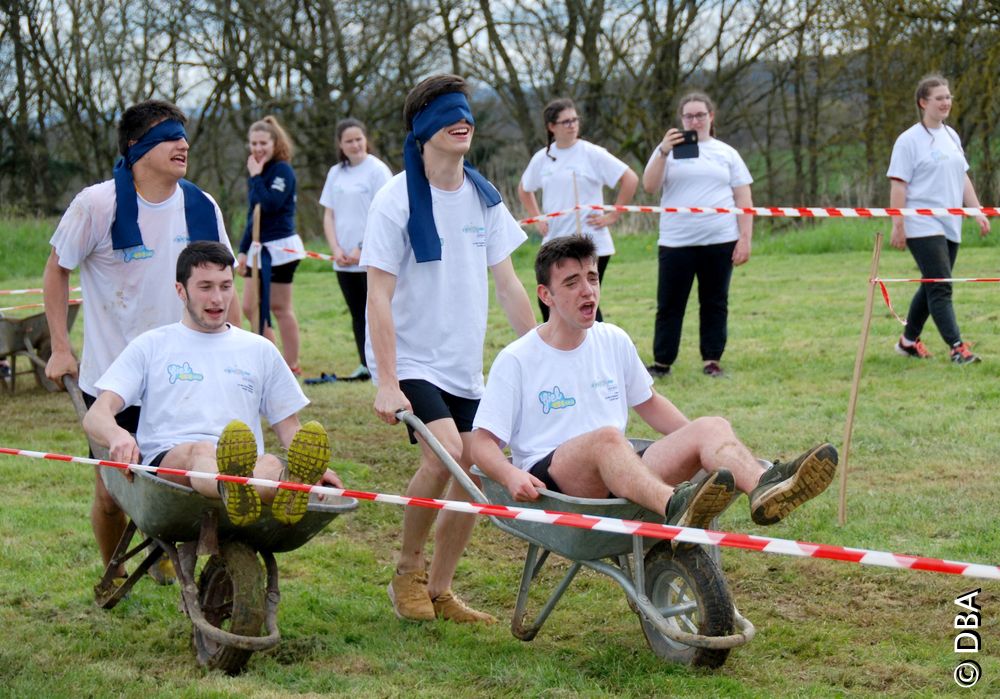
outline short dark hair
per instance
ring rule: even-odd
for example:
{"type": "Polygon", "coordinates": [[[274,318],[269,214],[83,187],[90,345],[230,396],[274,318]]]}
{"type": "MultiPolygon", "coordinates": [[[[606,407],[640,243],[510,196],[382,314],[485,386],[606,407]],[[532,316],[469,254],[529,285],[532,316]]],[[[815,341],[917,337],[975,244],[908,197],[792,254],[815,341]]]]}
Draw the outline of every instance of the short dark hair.
{"type": "Polygon", "coordinates": [[[419,83],[410,91],[405,99],[403,114],[407,131],[412,131],[413,118],[424,108],[437,97],[444,94],[459,92],[470,98],[469,84],[461,77],[453,74],[438,74],[427,78],[419,83]]]}
{"type": "Polygon", "coordinates": [[[177,259],[176,272],[176,281],[180,283],[185,287],[192,274],[194,268],[204,265],[214,265],[221,268],[233,267],[235,261],[231,252],[225,245],[217,241],[194,241],[183,249],[177,259]]]}
{"type": "Polygon", "coordinates": [[[591,238],[580,235],[571,235],[551,239],[543,244],[540,248],[535,261],[535,274],[537,283],[546,286],[550,284],[552,267],[568,259],[575,259],[582,264],[586,261],[597,261],[597,252],[595,244],[591,238]]]}
{"type": "Polygon", "coordinates": [[[351,128],[357,128],[361,130],[366,140],[366,152],[371,153],[370,143],[368,141],[368,136],[367,129],[363,122],[353,117],[349,117],[341,120],[335,125],[335,136],[337,144],[337,157],[339,162],[345,166],[349,165],[350,161],[340,145],[341,140],[345,131],[351,128]]]}
{"type": "Polygon", "coordinates": [[[120,154],[124,156],[131,142],[138,141],[151,128],[158,123],[170,119],[178,121],[183,125],[187,123],[187,117],[178,107],[169,102],[161,100],[147,100],[128,107],[122,115],[118,128],[118,146],[120,154]]]}

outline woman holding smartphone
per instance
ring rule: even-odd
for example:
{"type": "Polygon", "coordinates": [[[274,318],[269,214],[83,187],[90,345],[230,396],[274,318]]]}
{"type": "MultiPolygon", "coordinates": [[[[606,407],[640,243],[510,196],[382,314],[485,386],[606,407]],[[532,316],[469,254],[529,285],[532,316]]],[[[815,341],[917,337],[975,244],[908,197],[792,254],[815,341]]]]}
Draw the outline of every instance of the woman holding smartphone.
{"type": "Polygon", "coordinates": [[[358,265],[368,216],[368,209],[375,194],[392,176],[388,166],[370,153],[366,129],[363,123],[356,119],[348,118],[340,121],[336,126],[339,162],[330,169],[319,201],[325,209],[323,221],[324,233],[334,258],[334,266],[339,284],[352,318],[352,327],[360,362],[356,370],[347,378],[353,380],[366,380],[370,378],[365,355],[365,320],[367,289],[367,276],[364,269],[358,265]]]}
{"type": "MultiPolygon", "coordinates": [[[[577,205],[604,204],[603,187],[620,187],[614,204],[624,206],[632,201],[638,186],[638,176],[628,165],[601,147],[579,138],[580,121],[574,102],[567,98],[552,100],[544,109],[543,114],[547,137],[547,147],[535,153],[523,174],[518,187],[518,197],[530,216],[541,215],[535,192],[543,189],[543,203],[546,213],[570,209],[577,205]]],[[[592,238],[597,248],[599,278],[602,282],[609,261],[615,250],[608,227],[619,219],[620,212],[593,212],[587,214],[583,212],[539,222],[537,227],[542,237],[561,237],[579,233],[592,238]]],[[[548,320],[548,307],[539,302],[543,320],[548,320]]],[[[598,307],[595,319],[602,321],[602,313],[598,307]]]]}
{"type": "MultiPolygon", "coordinates": [[[[249,266],[259,251],[251,250],[253,210],[257,204],[261,205],[259,266],[260,270],[260,322],[265,336],[274,343],[276,339],[270,320],[270,313],[276,318],[281,337],[283,358],[296,376],[302,374],[299,364],[299,328],[292,304],[292,280],[299,261],[305,257],[303,243],[295,228],[296,198],[296,176],[290,164],[294,149],[290,139],[275,117],[267,116],[251,125],[248,135],[250,154],[247,160],[249,205],[247,223],[237,259],[238,272],[249,278],[249,266]]],[[[252,284],[244,284],[243,312],[249,319],[254,313],[252,284]]]]}
{"type": "MultiPolygon", "coordinates": [[[[947,81],[939,74],[922,79],[917,87],[915,98],[920,121],[901,134],[895,142],[887,175],[890,179],[890,208],[929,208],[980,207],[979,201],[967,171],[969,167],[957,133],[944,123],[952,108],[952,99],[947,81]]],[[[961,216],[911,216],[892,218],[891,246],[902,250],[909,248],[923,278],[951,278],[961,239],[961,216]]],[[[952,304],[952,285],[948,283],[922,283],[913,295],[904,332],[894,347],[898,354],[920,359],[932,356],[920,339],[924,324],[930,316],[949,349],[951,360],[959,365],[980,361],[962,339],[952,304]]],[[[982,237],[989,233],[990,223],[984,215],[976,218],[982,237]]]]}
{"type": "MultiPolygon", "coordinates": [[[[693,283],[697,278],[700,313],[700,350],[703,362],[703,374],[719,378],[725,374],[720,363],[727,341],[728,296],[733,267],[743,264],[751,257],[752,216],[729,214],[661,214],[660,220],[657,307],[653,345],[654,363],[647,368],[655,378],[668,375],[678,355],[684,314],[693,283]]],[[[643,173],[643,187],[649,193],[661,190],[661,207],[752,207],[751,176],[744,162],[735,149],[715,138],[715,105],[705,93],[693,92],[682,97],[677,112],[683,129],[669,128],[652,154],[643,173]],[[685,132],[690,144],[693,131],[697,137],[696,150],[686,143],[682,148],[688,152],[674,152],[674,148],[685,142],[685,132]]]]}

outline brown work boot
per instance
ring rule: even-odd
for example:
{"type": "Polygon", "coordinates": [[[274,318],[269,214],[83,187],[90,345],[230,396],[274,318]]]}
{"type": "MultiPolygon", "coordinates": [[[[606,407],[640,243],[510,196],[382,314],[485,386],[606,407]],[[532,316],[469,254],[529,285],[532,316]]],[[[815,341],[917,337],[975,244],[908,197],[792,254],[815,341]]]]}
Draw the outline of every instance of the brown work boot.
{"type": "Polygon", "coordinates": [[[434,606],[431,601],[427,591],[427,572],[419,571],[407,573],[395,573],[387,589],[396,616],[401,619],[427,621],[436,619],[434,606]]]}
{"type": "Polygon", "coordinates": [[[472,609],[449,589],[432,600],[433,609],[438,617],[458,623],[479,623],[492,624],[497,622],[496,618],[489,614],[472,609]]]}

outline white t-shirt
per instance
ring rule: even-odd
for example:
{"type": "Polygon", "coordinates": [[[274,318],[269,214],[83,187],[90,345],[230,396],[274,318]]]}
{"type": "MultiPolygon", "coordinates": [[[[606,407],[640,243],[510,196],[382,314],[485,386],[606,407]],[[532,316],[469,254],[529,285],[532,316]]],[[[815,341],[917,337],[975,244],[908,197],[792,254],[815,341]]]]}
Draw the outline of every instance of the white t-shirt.
{"type": "Polygon", "coordinates": [[[260,415],[272,425],[298,412],[309,403],[275,345],[262,337],[231,326],[223,333],[207,333],[194,330],[178,322],[146,332],[129,344],[97,383],[99,390],[115,392],[129,405],[141,400],[143,405],[136,437],[144,463],[179,444],[203,441],[216,442],[230,420],[239,419],[251,427],[256,438],[258,454],[263,453],[264,446],[260,415]]]}
{"type": "MultiPolygon", "coordinates": [[[[673,150],[666,157],[660,207],[735,207],[734,188],[751,184],[753,180],[746,165],[736,150],[727,144],[713,138],[698,143],[699,157],[675,160],[673,150]]],[[[736,214],[665,214],[660,215],[660,231],[658,245],[668,247],[701,246],[731,242],[739,239],[736,214]]],[[[649,163],[661,157],[658,146],[649,158],[649,163]]]]}
{"type": "MultiPolygon", "coordinates": [[[[375,196],[369,214],[360,264],[364,267],[376,267],[397,277],[391,306],[396,337],[397,375],[399,379],[423,379],[451,394],[470,399],[480,398],[483,389],[482,362],[488,307],[488,286],[487,269],[505,260],[527,238],[503,203],[488,208],[482,203],[474,185],[466,179],[460,189],[450,192],[431,187],[434,220],[442,243],[442,260],[417,263],[410,244],[407,226],[409,210],[405,172],[393,177],[375,196]]],[[[370,328],[366,326],[366,352],[369,370],[377,384],[378,372],[372,347],[370,328]]]]}
{"type": "MultiPolygon", "coordinates": [[[[603,187],[614,187],[629,167],[624,162],[612,155],[604,148],[583,140],[579,140],[568,149],[560,149],[553,143],[547,155],[544,149],[534,154],[521,178],[521,187],[529,193],[542,189],[542,210],[547,213],[570,209],[576,205],[604,204],[603,187]],[[577,188],[574,192],[574,174],[577,188]]],[[[593,239],[599,256],[613,255],[615,250],[608,227],[594,228],[587,223],[587,216],[593,211],[580,211],[581,232],[593,239]]],[[[575,214],[552,219],[548,219],[549,229],[548,237],[553,238],[577,234],[577,218],[575,214]]]]}
{"type": "Polygon", "coordinates": [[[613,427],[625,434],[629,409],[652,398],[652,379],[640,359],[632,341],[624,331],[612,324],[597,322],[589,329],[583,344],[570,351],[559,350],[544,342],[535,328],[502,350],[491,367],[486,388],[474,421],[474,428],[486,429],[511,447],[514,466],[527,471],[542,458],[573,437],[605,427],[613,427]]]}
{"type": "MultiPolygon", "coordinates": [[[[894,144],[887,176],[907,183],[905,208],[953,208],[963,206],[965,175],[969,167],[956,132],[946,125],[936,129],[927,129],[919,122],[901,134],[894,144]]],[[[961,243],[961,216],[904,216],[904,230],[907,238],[914,238],[941,235],[954,242],[961,243]]]]}
{"type": "MultiPolygon", "coordinates": [[[[348,252],[360,246],[363,240],[370,205],[375,194],[392,176],[389,167],[375,156],[369,155],[355,167],[338,163],[330,169],[319,200],[320,204],[334,212],[335,231],[339,245],[348,252]]],[[[360,265],[342,266],[334,262],[333,266],[336,271],[362,272],[360,265]]]]}
{"type": "MultiPolygon", "coordinates": [[[[180,320],[183,306],[175,291],[176,262],[180,253],[189,243],[185,215],[183,190],[178,186],[175,194],[160,204],[150,204],[138,196],[138,222],[144,245],[137,249],[113,250],[111,228],[116,206],[115,185],[112,179],[84,189],[74,199],[63,216],[50,242],[59,257],[60,266],[69,270],[80,268],[84,318],[84,341],[79,380],[81,390],[93,395],[97,381],[128,343],[147,330],[180,320]]],[[[217,203],[209,196],[215,210],[219,229],[219,240],[232,250],[217,203]]]]}

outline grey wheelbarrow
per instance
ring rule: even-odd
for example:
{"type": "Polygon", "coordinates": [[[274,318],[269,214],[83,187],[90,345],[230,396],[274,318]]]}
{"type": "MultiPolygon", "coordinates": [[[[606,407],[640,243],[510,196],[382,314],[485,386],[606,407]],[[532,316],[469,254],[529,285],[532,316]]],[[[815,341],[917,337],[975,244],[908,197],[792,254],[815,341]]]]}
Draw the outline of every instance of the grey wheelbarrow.
{"type": "MultiPolygon", "coordinates": [[[[608,533],[490,516],[493,523],[503,531],[527,542],[528,547],[511,624],[512,635],[526,642],[533,639],[583,566],[609,577],[623,588],[630,608],[639,616],[641,627],[652,651],[662,659],[687,665],[716,668],[724,664],[731,649],[747,643],[755,636],[755,626],[736,610],[719,564],[717,548],[710,552],[697,544],[681,544],[635,535],[608,533]],[[527,609],[529,592],[552,552],[568,560],[571,566],[532,620],[527,609]]],[[[623,498],[595,499],[578,498],[539,488],[540,498],[533,502],[514,502],[506,489],[473,466],[472,473],[482,484],[481,490],[420,420],[407,411],[398,411],[397,416],[423,438],[475,503],[499,505],[662,523],[663,517],[623,498]]],[[[639,450],[652,442],[648,440],[631,439],[633,446],[639,450]]]]}
{"type": "MultiPolygon", "coordinates": [[[[272,648],[281,641],[276,619],[280,597],[278,567],[274,554],[298,549],[325,528],[336,516],[357,509],[355,498],[311,495],[305,517],[290,527],[272,518],[269,505],[262,505],[261,518],[248,526],[236,527],[230,523],[220,500],[207,499],[192,488],[165,480],[142,470],[129,473],[116,468],[102,468],[100,474],[105,487],[129,518],[125,530],[99,583],[94,587],[96,604],[105,609],[113,608],[166,554],[178,577],[183,609],[193,625],[193,643],[199,665],[236,675],[244,669],[253,652],[272,648]],[[138,556],[139,562],[125,579],[116,578],[118,567],[138,556]],[[208,558],[196,579],[196,566],[201,555],[208,558]],[[138,533],[139,543],[133,546],[138,533]]],[[[80,416],[86,411],[79,390],[68,376],[63,379],[80,416]]]]}
{"type": "MultiPolygon", "coordinates": [[[[38,313],[24,317],[5,317],[0,312],[0,359],[7,359],[9,366],[10,376],[0,379],[0,389],[14,393],[16,388],[16,377],[22,374],[33,373],[37,384],[49,391],[54,392],[60,390],[57,384],[45,376],[46,363],[51,355],[51,340],[48,323],[44,313],[38,313]],[[26,357],[29,361],[29,370],[20,372],[17,368],[17,357],[26,357]]],[[[72,328],[80,308],[79,304],[70,304],[67,309],[67,328],[72,328]]]]}

